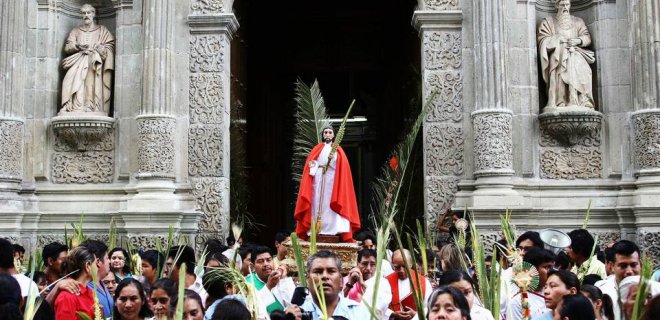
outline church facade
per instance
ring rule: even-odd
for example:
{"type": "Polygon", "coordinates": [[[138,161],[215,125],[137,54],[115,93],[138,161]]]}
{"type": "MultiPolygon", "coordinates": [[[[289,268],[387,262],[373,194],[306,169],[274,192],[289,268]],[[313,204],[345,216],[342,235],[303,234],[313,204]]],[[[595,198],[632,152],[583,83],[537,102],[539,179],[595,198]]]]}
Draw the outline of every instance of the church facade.
{"type": "MultiPolygon", "coordinates": [[[[80,23],[81,0],[11,0],[0,3],[0,178],[0,235],[31,248],[62,239],[64,224],[78,221],[82,213],[91,237],[105,238],[112,221],[125,242],[153,248],[155,236],[165,237],[169,227],[199,245],[209,238],[229,234],[231,196],[230,169],[230,127],[236,116],[232,111],[246,91],[240,77],[239,23],[232,0],[91,0],[100,22],[114,34],[114,78],[108,122],[83,117],[62,122],[53,121],[61,104],[63,47],[69,31],[80,23]]],[[[659,0],[571,0],[571,14],[581,19],[589,30],[595,62],[590,64],[594,109],[589,112],[543,112],[549,99],[539,56],[537,29],[542,20],[558,13],[555,0],[419,0],[408,19],[419,37],[419,79],[423,101],[430,101],[422,132],[424,217],[431,230],[445,211],[469,209],[486,238],[497,239],[500,214],[509,209],[519,230],[537,230],[552,227],[569,230],[581,227],[590,205],[589,229],[604,243],[621,238],[635,240],[658,261],[660,254],[660,93],[659,0]]]]}

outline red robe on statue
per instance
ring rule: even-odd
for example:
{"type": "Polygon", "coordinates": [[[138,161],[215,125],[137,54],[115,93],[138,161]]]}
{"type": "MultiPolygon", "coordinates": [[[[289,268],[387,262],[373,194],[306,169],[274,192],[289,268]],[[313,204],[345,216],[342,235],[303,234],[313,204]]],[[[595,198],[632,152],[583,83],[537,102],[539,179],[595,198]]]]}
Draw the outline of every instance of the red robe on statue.
{"type": "MultiPolygon", "coordinates": [[[[352,233],[360,229],[360,221],[349,162],[342,148],[338,147],[336,153],[336,164],[334,180],[330,205],[330,209],[349,221],[351,231],[339,234],[342,242],[354,242],[352,233]]],[[[309,239],[308,233],[311,225],[312,213],[313,181],[315,177],[309,174],[309,164],[311,160],[316,160],[323,149],[325,143],[320,143],[312,149],[306,160],[301,180],[294,216],[297,222],[296,231],[297,236],[305,241],[309,239]]]]}

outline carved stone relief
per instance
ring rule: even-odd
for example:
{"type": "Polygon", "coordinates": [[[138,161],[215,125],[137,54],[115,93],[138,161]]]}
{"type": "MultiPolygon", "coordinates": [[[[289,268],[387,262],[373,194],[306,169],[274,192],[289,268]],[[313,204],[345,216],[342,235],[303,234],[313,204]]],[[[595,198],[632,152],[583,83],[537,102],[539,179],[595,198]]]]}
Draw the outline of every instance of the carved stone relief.
{"type": "Polygon", "coordinates": [[[429,10],[453,10],[460,9],[459,0],[425,0],[423,1],[424,5],[424,9],[429,10]]]}
{"type": "Polygon", "coordinates": [[[54,183],[75,183],[79,184],[94,183],[111,183],[113,179],[114,169],[113,152],[95,151],[89,151],[80,153],[66,152],[56,152],[53,154],[52,173],[52,179],[54,183]]]}
{"type": "Polygon", "coordinates": [[[14,179],[19,181],[22,179],[23,137],[23,123],[19,121],[7,120],[0,120],[0,179],[7,178],[14,179]]]}
{"type": "Polygon", "coordinates": [[[645,256],[650,256],[653,261],[654,268],[660,267],[660,231],[642,231],[637,233],[637,243],[642,250],[642,254],[645,256]]]}
{"type": "Polygon", "coordinates": [[[208,14],[216,14],[224,12],[225,8],[222,0],[192,0],[191,5],[191,11],[193,15],[208,14]]]}
{"type": "Polygon", "coordinates": [[[595,232],[591,232],[594,237],[598,236],[598,244],[600,248],[604,250],[609,243],[614,242],[615,242],[621,239],[621,233],[617,231],[615,232],[601,232],[597,231],[595,232]]]}
{"type": "Polygon", "coordinates": [[[47,244],[55,242],[60,242],[58,243],[64,244],[65,243],[63,234],[50,234],[46,235],[38,235],[37,238],[37,242],[36,247],[41,248],[47,244]]]}
{"type": "Polygon", "coordinates": [[[228,187],[223,178],[190,178],[193,185],[193,194],[203,213],[199,227],[201,232],[215,232],[222,234],[229,230],[228,222],[228,215],[222,214],[227,211],[225,197],[228,193],[228,187]]]}
{"type": "Polygon", "coordinates": [[[458,185],[459,177],[446,176],[444,177],[426,177],[426,198],[427,214],[426,219],[427,225],[432,228],[436,228],[439,218],[451,205],[454,201],[455,195],[458,190],[458,185]]]}
{"type": "Polygon", "coordinates": [[[190,76],[190,89],[189,93],[190,109],[190,123],[218,124],[222,124],[225,115],[224,102],[224,92],[222,76],[218,73],[195,73],[190,76]]]}
{"type": "Polygon", "coordinates": [[[221,125],[215,125],[197,126],[193,125],[189,130],[188,157],[189,155],[189,174],[192,176],[204,176],[219,177],[223,176],[223,167],[224,153],[222,129],[221,125]]]}
{"type": "Polygon", "coordinates": [[[75,152],[80,150],[91,151],[114,151],[114,137],[112,131],[104,128],[100,128],[98,129],[89,129],[83,132],[73,129],[60,129],[55,139],[54,150],[60,152],[75,152]],[[75,140],[75,144],[70,142],[75,140]]]}
{"type": "Polygon", "coordinates": [[[660,112],[646,112],[642,113],[633,114],[634,132],[634,147],[635,163],[636,169],[651,169],[660,168],[660,112]]]}
{"type": "Polygon", "coordinates": [[[224,72],[224,61],[226,46],[224,37],[219,35],[191,35],[190,42],[190,72],[224,72]]]}
{"type": "Polygon", "coordinates": [[[462,128],[446,124],[427,124],[426,129],[425,142],[426,174],[431,176],[454,175],[463,175],[464,136],[462,128]]]}
{"type": "Polygon", "coordinates": [[[463,81],[461,73],[457,71],[442,71],[438,72],[430,72],[425,81],[426,91],[429,95],[434,94],[433,98],[430,102],[431,105],[426,118],[427,122],[437,122],[450,120],[456,122],[462,121],[463,115],[463,110],[462,106],[463,94],[463,81]]]}
{"type": "Polygon", "coordinates": [[[513,165],[513,156],[512,152],[513,148],[512,135],[512,114],[505,112],[485,112],[473,114],[473,119],[474,137],[475,171],[485,171],[495,169],[512,169],[513,165]]]}
{"type": "Polygon", "coordinates": [[[584,179],[600,177],[602,165],[602,153],[596,148],[573,147],[569,148],[559,148],[546,150],[542,152],[540,161],[544,178],[555,179],[584,179]]]}
{"type": "Polygon", "coordinates": [[[426,70],[435,70],[451,68],[456,69],[460,69],[462,62],[462,47],[461,34],[458,32],[428,32],[424,34],[424,65],[426,70]]]}
{"type": "Polygon", "coordinates": [[[174,169],[175,119],[167,117],[140,117],[137,119],[138,129],[138,169],[139,174],[174,177],[174,169]]]}

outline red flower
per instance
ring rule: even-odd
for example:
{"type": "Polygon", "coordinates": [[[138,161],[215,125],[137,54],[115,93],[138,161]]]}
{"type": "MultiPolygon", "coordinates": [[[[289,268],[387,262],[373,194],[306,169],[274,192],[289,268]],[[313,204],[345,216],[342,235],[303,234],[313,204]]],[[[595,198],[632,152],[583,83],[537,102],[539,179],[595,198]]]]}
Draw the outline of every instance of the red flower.
{"type": "Polygon", "coordinates": [[[398,161],[396,157],[394,156],[390,158],[389,163],[391,169],[396,172],[397,170],[398,172],[398,161]]]}

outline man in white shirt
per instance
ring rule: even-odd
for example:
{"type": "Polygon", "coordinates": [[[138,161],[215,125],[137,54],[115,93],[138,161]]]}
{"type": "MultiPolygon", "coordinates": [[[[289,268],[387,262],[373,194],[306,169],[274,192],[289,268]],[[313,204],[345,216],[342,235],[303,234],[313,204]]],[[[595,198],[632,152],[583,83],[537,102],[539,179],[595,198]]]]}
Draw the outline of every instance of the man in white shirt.
{"type": "Polygon", "coordinates": [[[611,248],[614,255],[614,262],[612,266],[614,277],[608,277],[607,279],[596,282],[596,286],[600,288],[603,293],[609,295],[613,302],[614,320],[619,320],[624,319],[618,301],[619,297],[618,293],[619,291],[618,287],[620,282],[627,277],[632,276],[639,275],[641,270],[641,256],[639,247],[634,242],[626,240],[620,240],[611,248]]]}
{"type": "Polygon", "coordinates": [[[251,261],[255,271],[246,277],[246,282],[256,288],[259,302],[265,306],[269,314],[277,310],[282,311],[289,305],[295,289],[295,285],[291,277],[287,277],[287,270],[286,265],[282,264],[276,271],[270,248],[263,246],[257,246],[253,248],[251,255],[251,261]]]}
{"type": "Polygon", "coordinates": [[[32,292],[38,295],[38,291],[37,286],[31,279],[22,274],[18,273],[15,268],[14,261],[14,257],[13,246],[8,240],[0,238],[0,273],[6,273],[12,275],[16,279],[19,284],[21,289],[21,293],[22,297],[27,297],[30,292],[32,292]]]}

